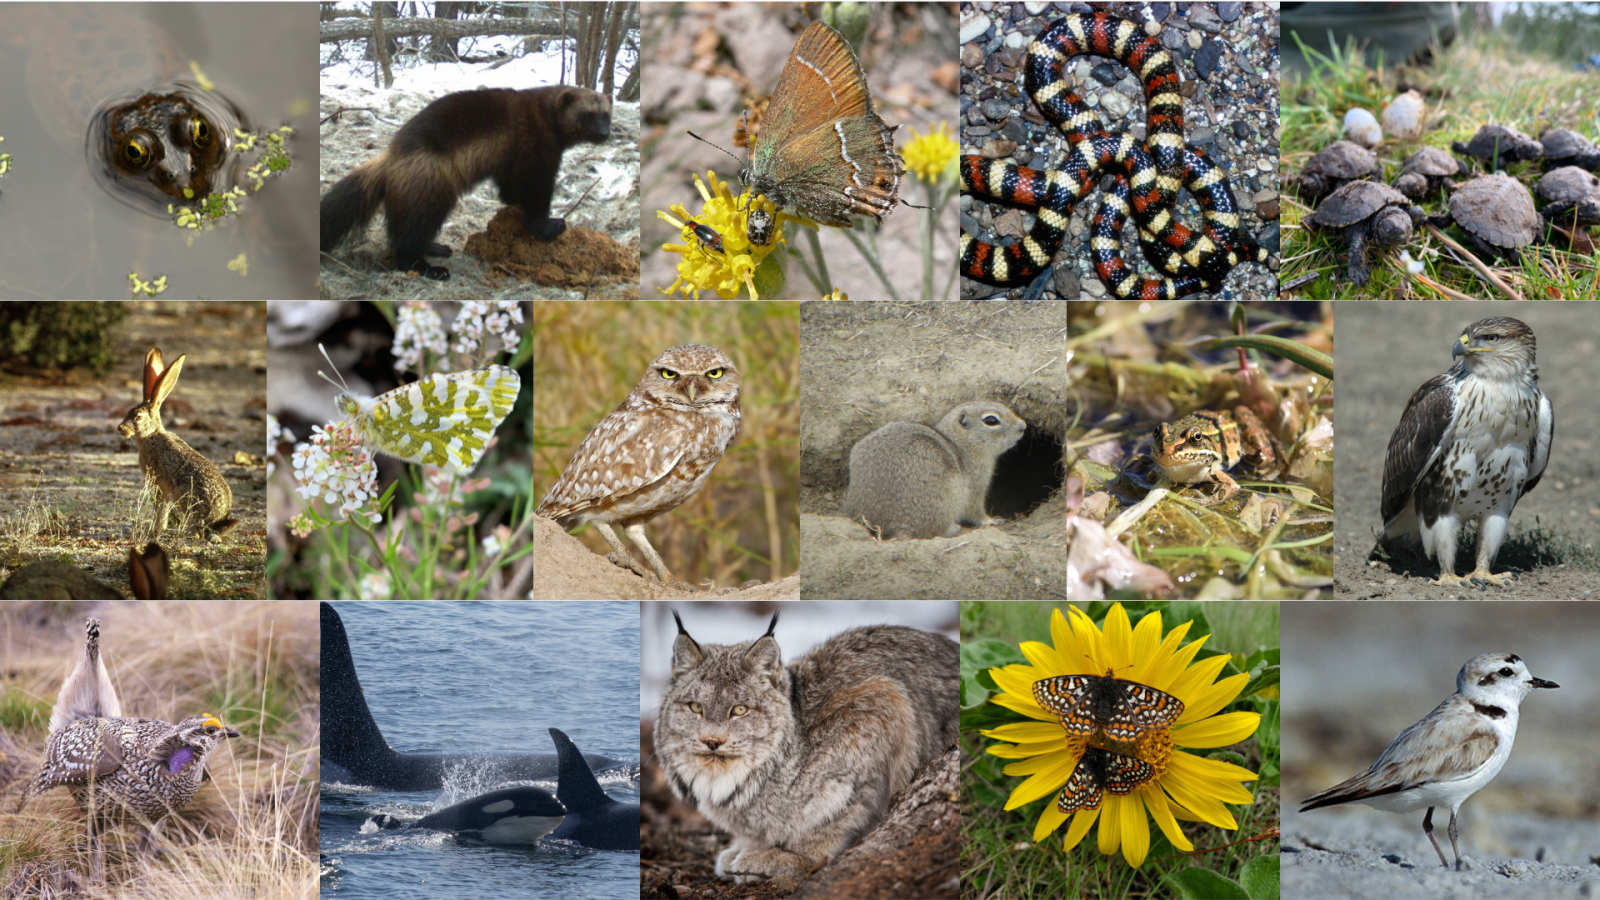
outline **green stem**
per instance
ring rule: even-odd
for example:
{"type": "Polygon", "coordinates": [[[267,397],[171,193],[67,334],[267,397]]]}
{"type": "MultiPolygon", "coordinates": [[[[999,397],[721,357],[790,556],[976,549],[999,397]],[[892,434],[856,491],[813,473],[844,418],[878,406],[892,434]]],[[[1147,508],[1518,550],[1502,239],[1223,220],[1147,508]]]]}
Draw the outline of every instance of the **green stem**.
{"type": "Polygon", "coordinates": [[[936,182],[925,184],[928,209],[924,211],[921,220],[921,233],[923,268],[922,298],[924,302],[931,302],[933,298],[934,258],[934,233],[938,208],[936,193],[936,182]]]}
{"type": "Polygon", "coordinates": [[[858,249],[868,264],[877,275],[893,302],[903,302],[902,299],[879,262],[877,255],[868,248],[855,228],[844,230],[844,234],[858,249]]]}
{"type": "Polygon", "coordinates": [[[819,295],[829,293],[832,288],[831,278],[828,271],[826,260],[821,248],[817,230],[807,228],[806,233],[815,258],[818,272],[818,278],[812,279],[819,295]]]}

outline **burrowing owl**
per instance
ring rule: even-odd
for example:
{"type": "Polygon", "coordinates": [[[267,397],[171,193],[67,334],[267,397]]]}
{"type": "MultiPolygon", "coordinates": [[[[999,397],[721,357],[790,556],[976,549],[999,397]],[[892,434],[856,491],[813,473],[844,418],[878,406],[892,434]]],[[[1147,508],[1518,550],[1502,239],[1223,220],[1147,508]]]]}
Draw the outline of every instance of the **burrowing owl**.
{"type": "Polygon", "coordinates": [[[717,348],[687,344],[663,351],[651,364],[628,398],[586,436],[565,470],[540,503],[536,515],[554,519],[567,530],[593,522],[615,552],[609,558],[615,563],[645,574],[627,552],[610,525],[621,524],[663,584],[672,577],[644,534],[644,523],[677,507],[701,488],[740,430],[739,373],[730,359],[717,348]]]}

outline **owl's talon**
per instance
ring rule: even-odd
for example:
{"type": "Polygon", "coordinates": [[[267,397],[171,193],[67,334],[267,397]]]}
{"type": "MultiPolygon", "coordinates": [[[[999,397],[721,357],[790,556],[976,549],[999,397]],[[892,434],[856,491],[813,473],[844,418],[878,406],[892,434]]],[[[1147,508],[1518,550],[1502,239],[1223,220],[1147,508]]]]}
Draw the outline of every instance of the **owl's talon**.
{"type": "Polygon", "coordinates": [[[643,578],[650,579],[653,575],[630,555],[618,550],[607,555],[607,560],[618,567],[626,569],[643,578]]]}

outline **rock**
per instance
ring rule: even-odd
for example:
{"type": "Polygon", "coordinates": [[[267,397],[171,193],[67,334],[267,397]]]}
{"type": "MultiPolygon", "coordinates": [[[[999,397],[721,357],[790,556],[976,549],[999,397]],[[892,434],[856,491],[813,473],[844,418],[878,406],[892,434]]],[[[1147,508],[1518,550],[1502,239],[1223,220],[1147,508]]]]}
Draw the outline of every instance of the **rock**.
{"type": "Polygon", "coordinates": [[[1348,110],[1344,120],[1344,131],[1347,138],[1358,145],[1371,149],[1382,143],[1383,134],[1377,120],[1367,111],[1358,107],[1348,110]]]}

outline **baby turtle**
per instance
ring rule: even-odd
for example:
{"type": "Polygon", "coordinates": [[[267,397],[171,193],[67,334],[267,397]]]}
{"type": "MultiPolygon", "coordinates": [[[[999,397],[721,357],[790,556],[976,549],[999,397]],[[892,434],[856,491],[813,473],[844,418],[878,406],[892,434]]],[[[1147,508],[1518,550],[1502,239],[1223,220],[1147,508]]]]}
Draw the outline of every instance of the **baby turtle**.
{"type": "Polygon", "coordinates": [[[1320,151],[1309,160],[1300,176],[1294,180],[1299,195],[1309,200],[1319,200],[1347,182],[1367,178],[1378,172],[1379,166],[1376,153],[1349,141],[1341,140],[1320,151]]]}
{"type": "Polygon", "coordinates": [[[1452,148],[1456,153],[1473,157],[1483,161],[1490,171],[1497,169],[1508,163],[1541,158],[1544,154],[1543,144],[1514,128],[1496,125],[1486,125],[1481,128],[1468,144],[1452,141],[1452,148]]]}
{"type": "Polygon", "coordinates": [[[1411,238],[1414,224],[1423,220],[1425,214],[1404,195],[1392,188],[1377,182],[1355,181],[1344,185],[1327,197],[1315,211],[1301,222],[1311,231],[1329,228],[1345,230],[1349,246],[1348,278],[1357,286],[1365,286],[1371,273],[1364,260],[1366,245],[1397,246],[1411,238]]]}
{"type": "Polygon", "coordinates": [[[1566,129],[1555,129],[1544,132],[1540,138],[1547,171],[1566,166],[1576,166],[1591,170],[1600,169],[1600,149],[1586,137],[1574,131],[1566,129]]]}
{"type": "Polygon", "coordinates": [[[1404,161],[1400,175],[1394,183],[1395,188],[1413,200],[1417,200],[1440,189],[1448,178],[1466,176],[1468,172],[1467,167],[1448,153],[1436,147],[1427,146],[1419,149],[1404,161]]]}
{"type": "Polygon", "coordinates": [[[1548,203],[1540,215],[1551,221],[1571,221],[1578,227],[1600,224],[1600,177],[1575,166],[1565,166],[1548,171],[1536,185],[1536,193],[1548,203]]]}
{"type": "Polygon", "coordinates": [[[1448,210],[1429,217],[1428,222],[1442,228],[1453,222],[1467,232],[1476,248],[1487,255],[1502,257],[1520,264],[1520,248],[1536,242],[1539,235],[1539,219],[1529,190],[1515,179],[1500,173],[1478,177],[1468,181],[1451,195],[1448,210]]]}

